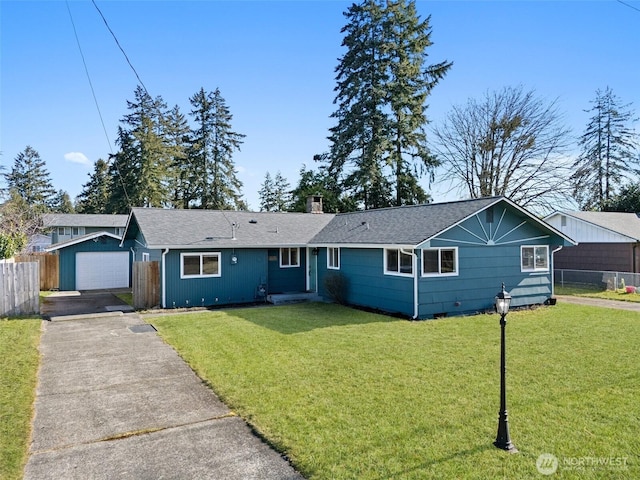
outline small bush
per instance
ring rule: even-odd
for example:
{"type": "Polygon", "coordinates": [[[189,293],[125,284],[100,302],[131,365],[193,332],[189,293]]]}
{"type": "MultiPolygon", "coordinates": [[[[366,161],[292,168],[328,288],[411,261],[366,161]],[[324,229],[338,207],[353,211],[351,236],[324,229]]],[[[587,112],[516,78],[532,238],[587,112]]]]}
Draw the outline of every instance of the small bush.
{"type": "Polygon", "coordinates": [[[346,304],[347,292],[347,280],[345,276],[340,273],[329,273],[324,279],[323,283],[328,295],[334,302],[342,305],[346,304]]]}

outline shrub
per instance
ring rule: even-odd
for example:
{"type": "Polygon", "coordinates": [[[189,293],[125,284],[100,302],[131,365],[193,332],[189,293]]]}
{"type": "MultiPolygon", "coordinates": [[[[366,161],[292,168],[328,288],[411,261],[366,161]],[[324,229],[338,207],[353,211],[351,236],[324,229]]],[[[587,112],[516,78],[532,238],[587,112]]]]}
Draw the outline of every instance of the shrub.
{"type": "Polygon", "coordinates": [[[340,273],[330,273],[325,276],[323,283],[328,296],[336,303],[346,305],[347,291],[347,280],[345,276],[340,273]]]}

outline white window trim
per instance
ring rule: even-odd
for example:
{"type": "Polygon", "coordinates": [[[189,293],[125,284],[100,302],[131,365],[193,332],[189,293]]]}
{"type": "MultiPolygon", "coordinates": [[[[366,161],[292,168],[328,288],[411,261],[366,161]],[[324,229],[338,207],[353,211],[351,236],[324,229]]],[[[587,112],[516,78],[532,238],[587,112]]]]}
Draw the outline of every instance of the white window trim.
{"type": "Polygon", "coordinates": [[[300,251],[300,247],[284,247],[279,249],[279,263],[280,268],[298,268],[301,266],[300,251]],[[284,265],[282,261],[283,257],[283,251],[288,249],[289,255],[289,265],[284,265]],[[291,251],[296,249],[297,253],[297,264],[291,264],[291,251]]]}
{"type": "Polygon", "coordinates": [[[428,248],[422,249],[423,252],[428,251],[438,251],[438,268],[440,271],[441,265],[441,250],[454,250],[454,272],[448,272],[444,273],[438,272],[424,272],[424,252],[421,261],[421,271],[422,277],[436,277],[459,276],[459,266],[458,247],[436,247],[432,248],[428,248]]]}
{"type": "Polygon", "coordinates": [[[221,252],[182,252],[180,255],[180,278],[183,279],[210,278],[217,277],[221,277],[222,264],[221,259],[221,252]],[[189,257],[200,256],[200,272],[202,272],[202,256],[217,256],[218,260],[218,274],[212,274],[184,275],[184,257],[189,257]]]}
{"type": "Polygon", "coordinates": [[[57,227],[58,229],[58,236],[70,236],[72,233],[72,231],[71,227],[57,227]],[[61,232],[62,230],[62,234],[61,232]]]}
{"type": "Polygon", "coordinates": [[[414,276],[414,255],[410,255],[412,258],[412,272],[408,273],[400,272],[400,261],[401,255],[409,255],[402,252],[403,248],[384,248],[383,251],[384,275],[398,276],[410,278],[414,276]],[[387,258],[388,258],[387,252],[391,250],[396,250],[398,253],[398,271],[392,271],[388,270],[387,258]]]}
{"type": "MultiPolygon", "coordinates": [[[[142,261],[145,262],[149,262],[150,260],[150,254],[147,252],[142,252],[142,261]]],[[[182,262],[182,259],[181,260],[182,262]]]]}
{"type": "Polygon", "coordinates": [[[520,249],[520,264],[521,272],[526,273],[545,272],[549,272],[549,245],[522,245],[520,249]],[[523,268],[523,262],[522,264],[523,254],[523,250],[526,248],[534,248],[534,268],[523,268]],[[546,251],[546,267],[542,268],[535,267],[535,249],[543,247],[546,251]]]}
{"type": "Polygon", "coordinates": [[[327,269],[336,270],[340,270],[341,256],[340,247],[327,247],[327,269]],[[333,257],[333,251],[337,251],[337,265],[331,265],[330,262],[333,257]]]}

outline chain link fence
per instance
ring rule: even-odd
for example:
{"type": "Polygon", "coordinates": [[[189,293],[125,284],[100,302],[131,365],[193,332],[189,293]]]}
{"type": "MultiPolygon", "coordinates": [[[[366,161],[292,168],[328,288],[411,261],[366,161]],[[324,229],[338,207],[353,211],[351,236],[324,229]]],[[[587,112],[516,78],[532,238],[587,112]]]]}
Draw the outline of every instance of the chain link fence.
{"type": "Polygon", "coordinates": [[[571,288],[587,288],[597,290],[615,290],[623,288],[627,286],[635,286],[640,287],[640,273],[603,271],[556,269],[554,272],[554,282],[556,286],[571,288]]]}

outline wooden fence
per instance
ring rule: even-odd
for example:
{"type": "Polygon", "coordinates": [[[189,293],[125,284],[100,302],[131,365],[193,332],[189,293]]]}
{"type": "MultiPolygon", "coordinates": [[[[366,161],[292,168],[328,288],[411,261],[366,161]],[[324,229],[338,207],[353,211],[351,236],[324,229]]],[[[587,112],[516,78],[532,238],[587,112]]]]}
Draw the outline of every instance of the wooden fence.
{"type": "Polygon", "coordinates": [[[56,290],[59,288],[59,255],[48,253],[42,253],[38,254],[19,255],[15,257],[15,262],[39,262],[39,272],[40,270],[39,286],[41,291],[56,290]]]}
{"type": "Polygon", "coordinates": [[[39,314],[39,263],[35,262],[21,262],[19,263],[0,263],[0,317],[10,316],[39,314]]]}
{"type": "Polygon", "coordinates": [[[133,300],[135,310],[157,307],[160,303],[160,285],[159,262],[155,261],[151,262],[133,262],[132,288],[133,300]]]}

